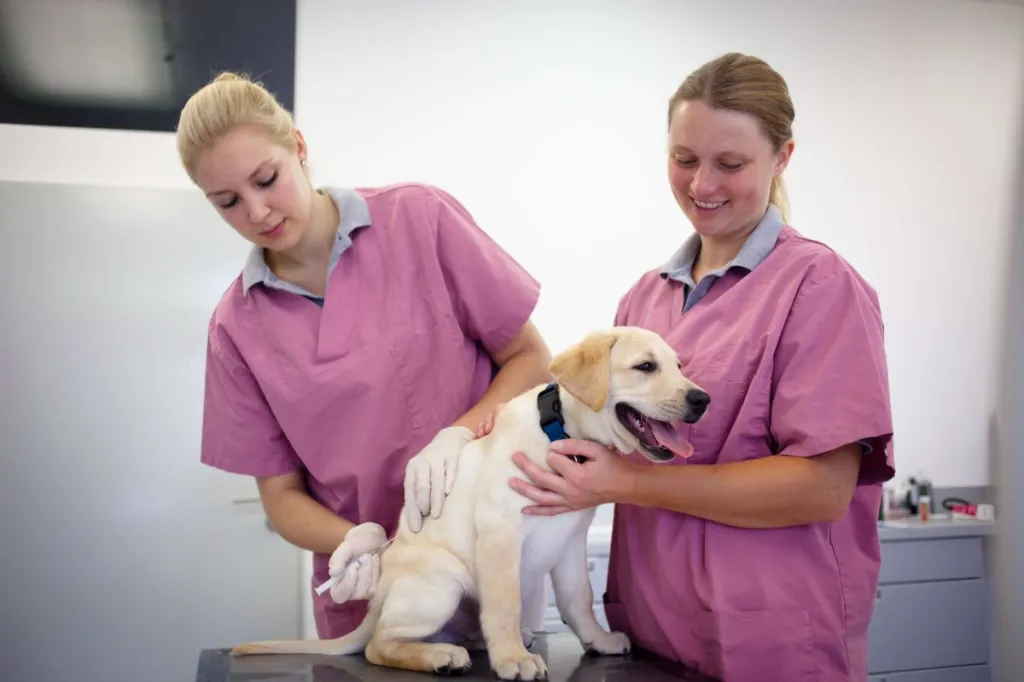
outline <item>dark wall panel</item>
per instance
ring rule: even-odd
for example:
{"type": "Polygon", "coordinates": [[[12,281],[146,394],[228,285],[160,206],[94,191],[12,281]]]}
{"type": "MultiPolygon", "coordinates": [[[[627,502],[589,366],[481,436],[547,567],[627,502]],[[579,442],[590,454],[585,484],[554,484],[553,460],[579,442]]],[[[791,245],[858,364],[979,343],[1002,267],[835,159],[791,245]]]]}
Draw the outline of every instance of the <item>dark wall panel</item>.
{"type": "MultiPolygon", "coordinates": [[[[19,77],[18,65],[22,63],[9,36],[20,29],[14,18],[25,16],[27,5],[8,12],[11,6],[38,0],[2,0],[0,8],[0,62],[0,123],[160,131],[173,131],[182,105],[190,95],[221,70],[242,71],[263,82],[289,110],[294,110],[296,26],[296,0],[124,0],[149,13],[160,28],[151,44],[151,55],[166,66],[172,87],[170,97],[160,102],[122,104],[85,97],[57,98],[42,95],[32,89],[18,86],[26,81],[19,77]]],[[[112,74],[120,53],[95,40],[90,55],[74,54],[75,45],[53,44],[47,47],[64,59],[87,59],[89,64],[110,64],[112,74]]],[[[33,9],[35,22],[58,22],[74,20],[62,10],[62,3],[40,1],[33,9]]],[[[117,25],[111,25],[110,45],[117,42],[117,25]]],[[[92,4],[95,0],[74,0],[77,9],[92,4]]]]}

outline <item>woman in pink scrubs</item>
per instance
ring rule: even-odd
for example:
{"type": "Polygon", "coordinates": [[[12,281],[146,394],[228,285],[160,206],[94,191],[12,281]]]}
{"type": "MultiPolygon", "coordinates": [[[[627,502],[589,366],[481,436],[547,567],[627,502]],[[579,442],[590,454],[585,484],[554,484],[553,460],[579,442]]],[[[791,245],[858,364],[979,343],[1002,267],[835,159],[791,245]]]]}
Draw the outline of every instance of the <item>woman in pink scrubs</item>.
{"type": "Polygon", "coordinates": [[[881,563],[877,524],[882,482],[893,476],[892,425],[882,320],[876,293],[854,268],[826,245],[803,235],[788,224],[781,176],[793,151],[793,108],[785,81],[762,60],[731,53],[700,67],[676,90],[668,109],[668,180],[676,201],[696,232],[663,267],[646,272],[622,298],[614,323],[644,327],[662,334],[677,350],[685,372],[712,397],[706,417],[694,426],[679,425],[676,437],[693,445],[692,455],[667,466],[653,466],[635,453],[623,456],[586,442],[563,441],[553,444],[552,474],[516,458],[532,485],[516,478],[511,485],[536,502],[527,512],[547,515],[612,502],[615,509],[605,609],[611,627],[629,634],[636,646],[691,665],[728,682],[863,682],[866,678],[866,638],[881,563]],[[582,465],[556,453],[584,455],[582,465]]]}
{"type": "MultiPolygon", "coordinates": [[[[460,447],[497,403],[548,379],[549,352],[530,320],[540,285],[477,226],[468,211],[445,191],[416,183],[373,188],[314,188],[305,171],[308,148],[288,113],[258,83],[227,73],[194,94],[182,110],[176,138],[183,167],[226,222],[253,245],[247,263],[220,298],[209,323],[201,461],[222,470],[256,477],[263,505],[274,529],[288,542],[314,552],[314,586],[337,574],[351,558],[378,548],[396,529],[405,494],[410,498],[408,521],[417,527],[424,513],[438,514],[460,447]]],[[[353,629],[360,621],[380,570],[374,560],[313,601],[319,637],[332,639],[353,629]]]]}

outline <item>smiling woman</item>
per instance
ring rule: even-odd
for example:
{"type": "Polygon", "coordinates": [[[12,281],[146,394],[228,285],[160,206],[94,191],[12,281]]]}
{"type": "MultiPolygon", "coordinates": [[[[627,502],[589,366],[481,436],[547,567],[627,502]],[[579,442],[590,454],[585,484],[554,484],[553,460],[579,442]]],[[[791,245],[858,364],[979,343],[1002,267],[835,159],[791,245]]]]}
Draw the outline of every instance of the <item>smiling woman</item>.
{"type": "MultiPolygon", "coordinates": [[[[205,464],[256,478],[270,524],[288,541],[315,553],[311,589],[341,574],[353,558],[380,548],[395,531],[403,507],[410,527],[417,528],[425,514],[439,515],[458,451],[496,404],[548,379],[549,352],[530,319],[539,295],[539,284],[476,225],[469,211],[442,189],[415,183],[357,190],[335,187],[313,188],[304,169],[309,149],[290,114],[260,84],[228,72],[194,93],[182,110],[176,136],[182,165],[226,222],[253,245],[247,262],[222,296],[210,319],[201,457],[205,464]]],[[[334,584],[329,595],[313,594],[318,635],[331,638],[347,633],[361,621],[377,580],[380,562],[368,562],[334,584]]]]}
{"type": "Polygon", "coordinates": [[[657,441],[676,439],[690,442],[667,466],[585,442],[558,441],[548,461],[553,473],[516,457],[528,480],[514,479],[511,486],[535,502],[528,513],[549,515],[609,502],[616,503],[605,606],[608,625],[629,635],[635,645],[692,665],[729,682],[849,682],[866,680],[866,639],[881,562],[876,519],[883,481],[893,477],[892,425],[881,313],[875,290],[844,260],[825,244],[804,237],[787,223],[782,177],[792,155],[794,110],[785,80],[761,59],[730,53],[697,68],[679,87],[668,103],[668,185],[695,232],[662,267],[642,274],[620,301],[614,323],[647,328],[662,335],[680,356],[684,374],[711,397],[700,421],[651,429],[657,441]]]}

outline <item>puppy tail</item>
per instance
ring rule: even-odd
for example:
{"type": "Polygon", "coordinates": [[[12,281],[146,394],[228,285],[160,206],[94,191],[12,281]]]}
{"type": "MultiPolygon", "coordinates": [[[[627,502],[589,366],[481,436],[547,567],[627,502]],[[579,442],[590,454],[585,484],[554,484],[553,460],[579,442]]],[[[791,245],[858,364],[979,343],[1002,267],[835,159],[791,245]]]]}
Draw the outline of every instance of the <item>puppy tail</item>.
{"type": "Polygon", "coordinates": [[[381,611],[380,599],[371,601],[368,613],[356,629],[340,638],[325,640],[272,640],[247,643],[233,648],[230,652],[230,656],[239,656],[269,654],[309,654],[332,655],[351,655],[363,652],[370,641],[381,611]]]}

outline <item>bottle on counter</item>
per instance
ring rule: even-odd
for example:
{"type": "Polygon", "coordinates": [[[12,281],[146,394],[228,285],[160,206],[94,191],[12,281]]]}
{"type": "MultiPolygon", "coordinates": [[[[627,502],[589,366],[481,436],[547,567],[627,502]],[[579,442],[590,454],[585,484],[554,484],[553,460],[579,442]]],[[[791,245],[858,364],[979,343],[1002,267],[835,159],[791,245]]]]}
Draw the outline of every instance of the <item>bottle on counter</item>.
{"type": "Polygon", "coordinates": [[[922,478],[919,482],[917,487],[918,491],[918,514],[922,522],[929,520],[930,515],[933,510],[932,505],[932,485],[929,480],[922,478]]]}
{"type": "Polygon", "coordinates": [[[928,522],[931,508],[931,499],[929,494],[919,494],[919,517],[922,522],[928,522]]]}

